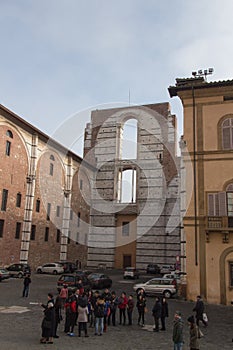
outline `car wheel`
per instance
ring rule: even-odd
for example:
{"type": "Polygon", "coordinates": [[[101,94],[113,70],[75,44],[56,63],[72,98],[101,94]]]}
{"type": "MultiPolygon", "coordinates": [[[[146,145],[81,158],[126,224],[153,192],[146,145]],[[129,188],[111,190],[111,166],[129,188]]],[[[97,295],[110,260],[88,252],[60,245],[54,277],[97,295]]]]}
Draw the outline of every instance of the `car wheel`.
{"type": "Polygon", "coordinates": [[[40,274],[42,273],[42,270],[41,269],[37,269],[37,273],[40,274]]]}
{"type": "Polygon", "coordinates": [[[164,297],[169,299],[170,297],[171,299],[171,292],[167,290],[165,291],[164,291],[163,295],[164,297]]]}
{"type": "Polygon", "coordinates": [[[59,274],[58,273],[57,270],[54,270],[53,273],[55,275],[59,274]]]}
{"type": "Polygon", "coordinates": [[[23,277],[23,273],[19,272],[18,274],[18,278],[22,278],[23,277]]]}

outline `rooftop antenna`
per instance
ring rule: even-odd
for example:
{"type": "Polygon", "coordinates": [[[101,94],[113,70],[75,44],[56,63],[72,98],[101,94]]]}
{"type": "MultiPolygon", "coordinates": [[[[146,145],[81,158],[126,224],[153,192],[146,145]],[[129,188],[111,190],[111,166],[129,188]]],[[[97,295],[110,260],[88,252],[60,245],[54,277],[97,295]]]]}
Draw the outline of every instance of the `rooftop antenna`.
{"type": "Polygon", "coordinates": [[[195,71],[192,72],[193,77],[195,78],[204,77],[204,78],[207,83],[207,76],[213,74],[214,70],[213,68],[209,68],[207,69],[195,71]]]}

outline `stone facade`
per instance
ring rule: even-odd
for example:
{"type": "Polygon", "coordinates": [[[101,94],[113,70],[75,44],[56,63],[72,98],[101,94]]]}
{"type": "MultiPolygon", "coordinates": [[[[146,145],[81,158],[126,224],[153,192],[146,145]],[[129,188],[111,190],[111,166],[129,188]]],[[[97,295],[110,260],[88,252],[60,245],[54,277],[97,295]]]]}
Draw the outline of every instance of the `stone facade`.
{"type": "Polygon", "coordinates": [[[183,241],[187,241],[184,251],[186,256],[187,286],[187,298],[193,300],[200,294],[210,303],[230,304],[233,299],[233,223],[232,219],[233,177],[233,145],[232,141],[233,129],[233,80],[206,83],[202,76],[188,79],[177,79],[176,85],[169,88],[171,97],[177,96],[181,99],[184,110],[184,134],[182,140],[183,146],[183,164],[190,162],[192,166],[192,174],[186,174],[185,188],[190,197],[186,199],[186,212],[184,218],[184,230],[183,241]],[[190,155],[187,161],[187,151],[190,155]]]}
{"type": "Polygon", "coordinates": [[[150,263],[165,264],[175,264],[176,257],[180,255],[180,221],[179,198],[179,160],[176,155],[176,117],[171,114],[168,102],[152,105],[92,111],[91,122],[86,126],[84,149],[84,157],[98,169],[92,179],[91,194],[90,227],[88,239],[88,267],[105,266],[110,268],[115,267],[120,268],[131,265],[144,268],[150,263]],[[136,156],[130,159],[122,155],[126,149],[135,148],[134,144],[123,145],[124,126],[131,120],[137,122],[136,141],[136,156]],[[127,170],[131,177],[131,182],[132,199],[126,202],[121,198],[124,186],[123,180],[127,170]]]}

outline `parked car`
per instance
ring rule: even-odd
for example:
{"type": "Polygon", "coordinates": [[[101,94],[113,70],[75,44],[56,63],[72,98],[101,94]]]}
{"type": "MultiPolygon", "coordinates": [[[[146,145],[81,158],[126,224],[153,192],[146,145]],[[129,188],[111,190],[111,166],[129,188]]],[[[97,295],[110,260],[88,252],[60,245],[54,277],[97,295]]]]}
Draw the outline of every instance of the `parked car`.
{"type": "Polygon", "coordinates": [[[148,264],[147,267],[146,271],[148,275],[149,274],[160,274],[160,269],[159,265],[155,264],[148,264]]]}
{"type": "Polygon", "coordinates": [[[0,268],[0,282],[3,280],[10,278],[10,276],[9,271],[8,271],[4,268],[0,268]]]}
{"type": "Polygon", "coordinates": [[[175,266],[173,265],[165,264],[160,267],[160,272],[161,274],[165,274],[169,273],[173,271],[175,271],[175,266]]]}
{"type": "Polygon", "coordinates": [[[76,271],[77,269],[76,264],[72,262],[67,261],[64,261],[60,262],[56,262],[62,265],[63,267],[64,273],[72,273],[76,271]]]}
{"type": "Polygon", "coordinates": [[[70,274],[64,274],[62,275],[61,275],[57,282],[57,289],[59,293],[60,291],[64,285],[67,285],[68,289],[72,291],[73,292],[77,289],[78,285],[78,283],[80,280],[80,279],[82,280],[82,284],[85,290],[90,288],[90,282],[86,275],[70,274]]]}
{"type": "Polygon", "coordinates": [[[78,275],[83,275],[87,276],[91,274],[93,272],[89,270],[77,270],[74,272],[78,275]]]}
{"type": "Polygon", "coordinates": [[[62,265],[59,263],[47,263],[40,266],[38,266],[36,271],[37,271],[38,274],[44,273],[53,274],[55,275],[64,273],[64,269],[62,265]]]}
{"type": "Polygon", "coordinates": [[[138,293],[139,290],[142,289],[144,290],[146,295],[160,295],[160,294],[167,298],[169,298],[176,294],[177,290],[176,285],[176,281],[173,279],[166,279],[162,277],[160,278],[154,278],[144,283],[137,284],[133,286],[133,289],[138,293]]]}
{"type": "Polygon", "coordinates": [[[31,273],[31,269],[29,265],[24,263],[14,263],[16,264],[12,264],[7,267],[6,268],[10,275],[10,276],[15,277],[21,278],[27,274],[27,273],[31,273]]]}
{"type": "Polygon", "coordinates": [[[140,274],[139,275],[139,271],[135,268],[133,267],[126,267],[124,271],[124,279],[130,278],[133,279],[138,279],[140,274]]]}
{"type": "Polygon", "coordinates": [[[107,275],[100,273],[93,273],[88,276],[88,278],[89,282],[90,280],[91,288],[98,289],[110,288],[112,285],[112,281],[107,275]]]}
{"type": "Polygon", "coordinates": [[[181,274],[177,272],[173,271],[167,274],[165,274],[164,273],[163,278],[168,278],[173,279],[180,280],[181,276],[181,274]]]}

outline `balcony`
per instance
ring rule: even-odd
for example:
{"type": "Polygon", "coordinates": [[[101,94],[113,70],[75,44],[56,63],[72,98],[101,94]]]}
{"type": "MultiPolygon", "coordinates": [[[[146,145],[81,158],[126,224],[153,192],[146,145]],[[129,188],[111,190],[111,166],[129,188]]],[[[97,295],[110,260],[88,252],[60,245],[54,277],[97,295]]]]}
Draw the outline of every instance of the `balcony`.
{"type": "Polygon", "coordinates": [[[221,217],[217,217],[217,216],[212,217],[208,216],[207,219],[206,230],[212,231],[210,230],[217,231],[225,231],[223,230],[233,231],[233,217],[229,216],[230,217],[225,216],[221,217]]]}

